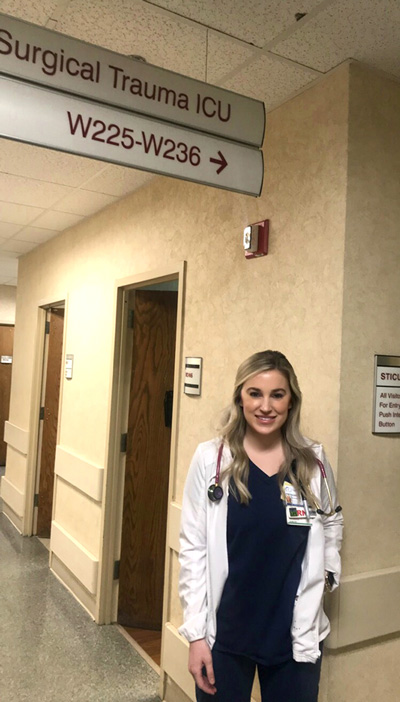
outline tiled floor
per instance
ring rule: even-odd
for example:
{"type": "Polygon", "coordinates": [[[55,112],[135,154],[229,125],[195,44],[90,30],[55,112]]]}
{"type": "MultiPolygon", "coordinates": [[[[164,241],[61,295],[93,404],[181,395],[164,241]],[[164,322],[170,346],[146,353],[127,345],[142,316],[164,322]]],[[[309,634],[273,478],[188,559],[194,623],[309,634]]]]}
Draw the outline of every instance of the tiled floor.
{"type": "Polygon", "coordinates": [[[0,702],[121,702],[160,702],[158,695],[159,676],[141,657],[114,626],[98,626],[51,573],[48,567],[48,552],[38,539],[21,537],[3,514],[0,516],[0,702]]]}

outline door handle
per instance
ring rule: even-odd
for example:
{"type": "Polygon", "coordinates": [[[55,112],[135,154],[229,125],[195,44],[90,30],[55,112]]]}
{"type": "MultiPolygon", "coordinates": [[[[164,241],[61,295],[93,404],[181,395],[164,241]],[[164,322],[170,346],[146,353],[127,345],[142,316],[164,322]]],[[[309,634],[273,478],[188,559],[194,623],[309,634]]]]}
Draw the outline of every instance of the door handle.
{"type": "Polygon", "coordinates": [[[164,401],[164,417],[165,427],[172,427],[173,398],[173,390],[169,390],[165,392],[164,401]]]}

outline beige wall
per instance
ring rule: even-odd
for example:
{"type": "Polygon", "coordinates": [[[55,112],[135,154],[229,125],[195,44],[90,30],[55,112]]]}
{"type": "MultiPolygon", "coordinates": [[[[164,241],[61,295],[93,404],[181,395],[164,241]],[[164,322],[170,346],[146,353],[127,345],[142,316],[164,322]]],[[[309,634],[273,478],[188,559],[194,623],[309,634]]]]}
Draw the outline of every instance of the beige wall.
{"type": "Polygon", "coordinates": [[[0,324],[15,324],[16,295],[16,287],[7,285],[0,285],[0,324]]]}
{"type": "MultiPolygon", "coordinates": [[[[400,258],[400,145],[397,137],[400,102],[400,86],[398,82],[353,64],[350,74],[348,182],[344,271],[338,478],[346,525],[343,558],[344,578],[339,596],[340,617],[335,626],[333,637],[338,645],[349,645],[359,639],[400,632],[400,521],[398,517],[400,446],[399,436],[375,436],[371,433],[373,400],[374,354],[400,355],[399,263],[400,258]]],[[[334,654],[329,660],[329,700],[354,702],[397,699],[400,682],[399,663],[399,638],[366,645],[351,652],[334,654]]]]}
{"type": "Polygon", "coordinates": [[[347,575],[400,566],[400,522],[397,508],[399,495],[393,487],[399,485],[400,437],[371,435],[372,417],[374,354],[400,355],[400,141],[395,137],[400,109],[400,84],[354,65],[350,79],[349,160],[344,281],[343,336],[341,375],[340,429],[339,457],[340,483],[347,509],[347,536],[343,558],[347,575]],[[359,516],[350,506],[355,493],[368,502],[368,518],[362,529],[358,528],[359,516]]]}
{"type": "MultiPolygon", "coordinates": [[[[376,128],[382,114],[373,105],[374,88],[387,96],[388,114],[394,128],[399,86],[382,77],[363,78],[364,72],[352,68],[350,78],[353,94],[349,102],[349,67],[344,66],[268,116],[265,149],[265,180],[262,198],[255,199],[162,177],[21,259],[9,433],[16,445],[9,453],[5,486],[17,506],[23,500],[34,464],[25,445],[32,445],[31,400],[38,368],[35,356],[39,305],[66,299],[65,352],[74,354],[74,379],[62,382],[54,545],[57,563],[80,564],[71,575],[61,574],[92,613],[99,595],[95,584],[101,558],[103,498],[100,486],[107,463],[115,321],[115,281],[187,260],[182,354],[203,356],[203,390],[201,398],[180,395],[176,464],[173,468],[173,498],[178,503],[170,513],[177,519],[188,462],[198,441],[211,437],[221,408],[228,402],[236,366],[248,354],[266,347],[281,349],[293,361],[304,395],[304,432],[324,443],[336,471],[347,521],[345,573],[350,579],[343,602],[335,601],[333,646],[340,644],[340,611],[357,591],[357,574],[399,564],[392,516],[386,515],[381,539],[376,535],[395,475],[394,448],[397,442],[370,436],[373,353],[396,353],[394,338],[398,313],[391,301],[397,285],[394,259],[398,214],[392,198],[396,151],[388,171],[381,155],[386,127],[379,128],[380,140],[375,144],[376,128]],[[262,259],[246,261],[241,245],[243,226],[265,218],[270,218],[270,254],[262,259]],[[360,512],[368,486],[372,485],[381,500],[376,518],[360,528],[360,512]],[[370,249],[389,270],[385,283],[378,282],[370,249]],[[350,384],[359,392],[357,413],[348,388],[350,384]],[[78,486],[72,475],[89,475],[87,486],[78,486]],[[390,465],[390,474],[377,476],[376,466],[390,465]],[[377,283],[386,290],[383,298],[375,296],[377,283]],[[354,352],[362,360],[358,370],[354,366],[354,352]],[[367,153],[377,159],[372,169],[367,153]],[[362,121],[366,109],[372,120],[362,121]],[[363,247],[366,228],[369,247],[363,247]],[[376,200],[374,187],[381,182],[376,200]]],[[[328,656],[324,669],[323,702],[355,700],[346,694],[350,656],[359,666],[371,664],[371,648],[328,656]]],[[[167,617],[172,623],[167,635],[172,641],[181,617],[176,590],[177,566],[173,555],[167,617]]],[[[385,676],[393,680],[394,643],[385,642],[385,676]]],[[[371,701],[367,676],[358,689],[371,701]]],[[[389,702],[393,700],[378,683],[374,687],[389,702]]],[[[354,636],[356,625],[351,621],[347,637],[354,636]]],[[[21,529],[29,529],[21,514],[21,529]]],[[[176,667],[176,652],[169,665],[176,667]]],[[[383,648],[375,659],[383,659],[383,648]]]]}

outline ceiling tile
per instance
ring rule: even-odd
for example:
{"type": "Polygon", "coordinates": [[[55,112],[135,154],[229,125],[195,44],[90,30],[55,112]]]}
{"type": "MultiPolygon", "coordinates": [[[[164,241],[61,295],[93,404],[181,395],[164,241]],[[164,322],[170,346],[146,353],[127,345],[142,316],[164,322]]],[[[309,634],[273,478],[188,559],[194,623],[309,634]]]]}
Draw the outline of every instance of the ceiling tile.
{"type": "Polygon", "coordinates": [[[179,18],[170,17],[146,4],[121,0],[116,0],[112,3],[107,0],[92,1],[84,0],[74,0],[58,22],[56,26],[57,31],[72,35],[78,38],[126,55],[141,55],[150,63],[180,73],[203,80],[205,72],[206,38],[206,28],[180,21],[179,18]]]}
{"type": "Polygon", "coordinates": [[[2,201],[0,199],[0,218],[2,222],[19,224],[22,225],[29,224],[44,211],[43,208],[34,207],[2,201]]]}
{"type": "Polygon", "coordinates": [[[31,242],[37,244],[41,244],[59,234],[59,230],[46,229],[32,226],[28,226],[23,228],[18,234],[18,239],[25,242],[31,242]]]}
{"type": "Polygon", "coordinates": [[[292,36],[274,47],[274,52],[283,56],[325,72],[331,69],[350,57],[393,74],[400,76],[400,3],[396,0],[380,0],[373,2],[369,0],[339,0],[302,27],[292,36]]]}
{"type": "Polygon", "coordinates": [[[0,246],[0,255],[3,255],[4,252],[9,252],[16,253],[19,255],[26,253],[30,251],[38,245],[38,244],[31,242],[24,241],[20,241],[15,239],[8,239],[4,244],[0,246]]]}
{"type": "Polygon", "coordinates": [[[74,187],[81,185],[88,179],[102,170],[104,164],[94,160],[22,143],[4,139],[0,139],[0,171],[11,174],[74,187]]]}
{"type": "Polygon", "coordinates": [[[0,220],[0,237],[4,238],[5,239],[9,238],[13,236],[19,231],[21,230],[21,225],[19,224],[13,224],[6,222],[1,222],[0,220]]]}
{"type": "Polygon", "coordinates": [[[273,108],[294,93],[315,79],[315,75],[290,62],[278,60],[267,55],[262,55],[229,80],[223,83],[224,87],[251,97],[263,100],[267,111],[273,108]]]}
{"type": "Polygon", "coordinates": [[[2,251],[1,254],[0,264],[3,266],[3,263],[6,267],[8,263],[11,266],[10,261],[18,257],[18,255],[16,252],[8,251],[2,251]]]}
{"type": "Polygon", "coordinates": [[[121,197],[137,189],[143,185],[151,181],[155,176],[150,173],[120,166],[114,165],[110,165],[101,173],[93,178],[85,184],[85,190],[121,197]]]}
{"type": "Polygon", "coordinates": [[[240,66],[245,61],[251,58],[254,54],[255,50],[248,46],[231,38],[216,32],[210,31],[208,38],[207,69],[207,82],[211,84],[218,83],[224,75],[240,66]]]}
{"type": "Polygon", "coordinates": [[[152,0],[152,4],[154,4],[196,21],[254,45],[261,47],[292,25],[296,27],[295,13],[300,11],[304,13],[308,12],[319,5],[321,0],[294,0],[246,0],[228,0],[193,2],[193,0],[152,0]]]}
{"type": "Polygon", "coordinates": [[[57,203],[57,211],[86,216],[92,215],[108,205],[116,201],[118,198],[111,195],[80,189],[78,189],[67,196],[57,203]]]}
{"type": "Polygon", "coordinates": [[[42,0],[39,2],[28,2],[25,0],[0,0],[0,12],[6,13],[37,24],[44,24],[51,17],[53,12],[59,4],[59,0],[42,0]]]}
{"type": "Polygon", "coordinates": [[[8,281],[16,280],[17,275],[18,271],[18,259],[16,258],[7,260],[1,256],[0,261],[0,284],[7,284],[8,281]]]}
{"type": "Polygon", "coordinates": [[[59,232],[66,228],[74,226],[84,219],[83,216],[74,214],[59,212],[52,210],[48,210],[35,220],[35,226],[52,230],[56,230],[59,232]]]}
{"type": "Polygon", "coordinates": [[[0,173],[0,193],[7,193],[8,202],[25,205],[35,205],[39,207],[45,208],[49,207],[66,195],[74,192],[73,189],[67,186],[41,181],[5,173],[0,173]]]}

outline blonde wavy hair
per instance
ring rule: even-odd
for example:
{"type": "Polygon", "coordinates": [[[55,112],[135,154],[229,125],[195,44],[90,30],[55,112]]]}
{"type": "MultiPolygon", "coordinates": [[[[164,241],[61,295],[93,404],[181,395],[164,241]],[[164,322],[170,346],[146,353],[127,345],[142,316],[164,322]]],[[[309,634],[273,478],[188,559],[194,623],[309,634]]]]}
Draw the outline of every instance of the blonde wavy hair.
{"type": "Polygon", "coordinates": [[[268,371],[277,370],[287,379],[291,394],[291,407],[286,421],[282,428],[283,449],[285,458],[279,469],[278,478],[282,495],[284,498],[283,483],[286,476],[299,489],[310,505],[317,506],[315,498],[310,487],[310,481],[316,465],[316,458],[312,449],[306,442],[300,431],[300,415],[302,396],[294,369],[286,357],[279,351],[266,350],[253,354],[240,365],[237,371],[233,395],[231,404],[223,413],[220,431],[220,435],[223,441],[230,449],[232,456],[232,462],[223,470],[223,477],[227,477],[233,484],[233,491],[241,503],[248,504],[251,497],[248,487],[249,459],[243,447],[243,442],[246,430],[246,422],[241,405],[241,393],[244,383],[253,376],[268,371]]]}

